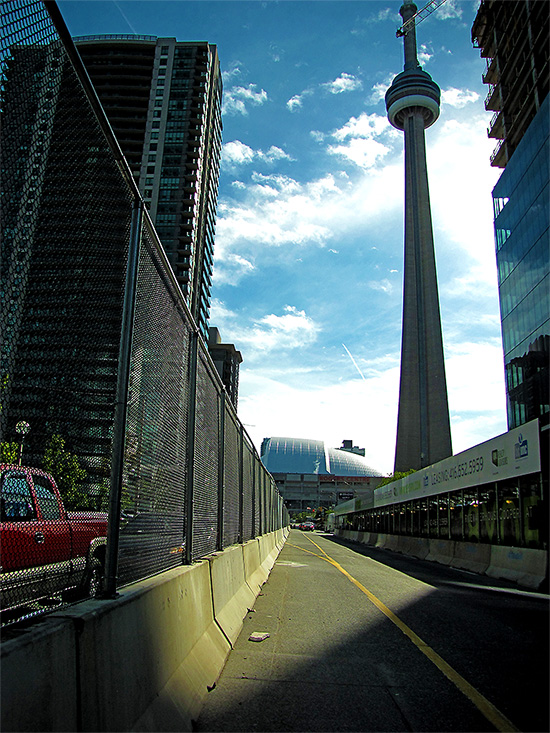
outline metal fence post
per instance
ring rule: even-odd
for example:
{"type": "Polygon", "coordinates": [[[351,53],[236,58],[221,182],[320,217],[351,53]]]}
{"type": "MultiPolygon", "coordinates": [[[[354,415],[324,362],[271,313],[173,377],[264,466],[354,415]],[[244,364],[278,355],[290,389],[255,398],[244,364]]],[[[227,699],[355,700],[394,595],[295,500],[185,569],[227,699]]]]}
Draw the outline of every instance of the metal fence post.
{"type": "Polygon", "coordinates": [[[192,335],[190,346],[189,381],[189,400],[188,415],[187,438],[187,482],[185,503],[186,519],[185,560],[186,564],[190,564],[192,560],[193,538],[193,514],[194,492],[194,468],[195,446],[196,411],[197,374],[198,360],[198,332],[194,331],[192,335]]]}
{"type": "Polygon", "coordinates": [[[224,388],[219,395],[219,432],[218,455],[218,520],[217,543],[217,548],[219,551],[223,550],[223,536],[224,502],[225,456],[225,414],[226,394],[224,388]]]}
{"type": "Polygon", "coordinates": [[[251,509],[252,517],[251,530],[251,534],[252,538],[256,538],[256,521],[255,517],[256,495],[256,480],[257,474],[259,467],[256,462],[254,462],[252,472],[252,485],[251,502],[252,506],[251,509]]]}
{"type": "Polygon", "coordinates": [[[143,211],[143,202],[139,199],[134,199],[132,214],[124,296],[119,350],[116,399],[114,419],[107,538],[104,587],[101,596],[105,598],[116,597],[116,588],[122,484],[130,366],[135,310],[143,211]]]}
{"type": "Polygon", "coordinates": [[[244,519],[243,515],[244,511],[244,429],[241,423],[239,433],[240,438],[239,443],[239,451],[240,455],[239,466],[239,523],[238,540],[241,544],[243,541],[244,519]]]}

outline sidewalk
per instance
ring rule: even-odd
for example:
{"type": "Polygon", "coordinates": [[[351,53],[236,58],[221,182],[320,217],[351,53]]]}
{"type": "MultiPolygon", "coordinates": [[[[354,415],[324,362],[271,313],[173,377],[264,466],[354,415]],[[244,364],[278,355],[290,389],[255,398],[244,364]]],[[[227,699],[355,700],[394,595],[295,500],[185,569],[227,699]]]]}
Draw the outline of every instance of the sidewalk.
{"type": "Polygon", "coordinates": [[[233,731],[391,731],[495,730],[472,706],[471,710],[463,696],[365,596],[347,577],[322,558],[322,553],[311,540],[354,574],[368,574],[389,588],[395,586],[396,574],[319,534],[292,531],[252,612],[248,613],[241,633],[216,686],[210,693],[194,730],[202,732],[233,731]],[[461,723],[449,721],[449,705],[451,710],[460,710],[461,723]],[[270,635],[263,641],[249,641],[254,632],[270,635]]]}

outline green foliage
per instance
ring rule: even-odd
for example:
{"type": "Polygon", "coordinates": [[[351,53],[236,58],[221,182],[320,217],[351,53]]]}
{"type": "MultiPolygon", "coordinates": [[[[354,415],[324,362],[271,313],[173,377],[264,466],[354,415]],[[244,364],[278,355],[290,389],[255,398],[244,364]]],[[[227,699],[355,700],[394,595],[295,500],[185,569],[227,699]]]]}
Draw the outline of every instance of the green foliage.
{"type": "Polygon", "coordinates": [[[0,463],[4,463],[15,464],[18,462],[18,458],[19,444],[16,442],[6,442],[8,441],[0,443],[0,463]]]}
{"type": "Polygon", "coordinates": [[[304,511],[302,512],[292,516],[292,521],[298,523],[307,521],[312,519],[312,516],[311,511],[304,511]]]}
{"type": "Polygon", "coordinates": [[[393,474],[391,474],[384,478],[382,480],[378,485],[378,488],[385,485],[397,480],[401,479],[416,472],[416,469],[411,469],[405,472],[396,472],[393,474]]]}
{"type": "Polygon", "coordinates": [[[80,485],[87,475],[86,470],[81,467],[77,457],[65,448],[65,440],[60,434],[53,434],[46,448],[43,464],[45,470],[53,475],[63,499],[66,509],[70,510],[81,509],[95,509],[95,501],[80,485]]]}

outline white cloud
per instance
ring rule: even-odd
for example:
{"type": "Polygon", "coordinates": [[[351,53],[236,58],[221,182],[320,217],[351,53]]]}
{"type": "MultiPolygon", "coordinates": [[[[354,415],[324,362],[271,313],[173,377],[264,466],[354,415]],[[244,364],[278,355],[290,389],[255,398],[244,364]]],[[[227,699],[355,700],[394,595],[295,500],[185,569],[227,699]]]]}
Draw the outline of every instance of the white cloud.
{"type": "Polygon", "coordinates": [[[364,138],[370,138],[383,133],[392,129],[386,117],[376,114],[363,113],[358,117],[353,117],[341,128],[335,131],[332,135],[335,139],[340,141],[349,138],[363,137],[364,138]]]}
{"type": "MultiPolygon", "coordinates": [[[[441,120],[438,124],[436,137],[428,145],[428,165],[430,181],[430,194],[436,242],[443,236],[452,247],[446,254],[456,257],[457,247],[462,253],[463,261],[469,263],[467,273],[462,265],[454,276],[462,278],[461,289],[469,281],[470,289],[482,292],[485,285],[494,291],[496,280],[491,192],[501,172],[489,166],[489,158],[494,144],[486,137],[487,116],[483,113],[468,117],[463,121],[456,119],[441,120]]],[[[451,281],[446,287],[453,287],[451,281]]]]}
{"type": "Polygon", "coordinates": [[[391,148],[387,143],[397,139],[394,129],[390,125],[386,117],[375,114],[362,113],[358,118],[353,117],[341,128],[332,133],[332,137],[342,144],[339,145],[330,145],[327,149],[328,153],[341,156],[350,160],[360,167],[367,169],[373,168],[383,158],[390,152],[391,148]],[[386,139],[386,143],[381,142],[378,138],[386,139]]]}
{"type": "Polygon", "coordinates": [[[297,110],[295,109],[301,108],[303,104],[302,99],[302,95],[296,95],[287,101],[287,106],[288,108],[291,112],[297,110]]]}
{"type": "Polygon", "coordinates": [[[255,155],[254,151],[250,147],[238,140],[225,143],[222,148],[222,155],[223,163],[233,165],[239,165],[250,162],[254,159],[255,155]]]}
{"type": "Polygon", "coordinates": [[[291,161],[293,160],[285,151],[280,148],[276,146],[272,145],[267,152],[261,151],[262,150],[257,151],[257,156],[261,159],[269,163],[272,163],[279,160],[287,160],[291,161]]]}
{"type": "Polygon", "coordinates": [[[241,114],[248,115],[248,106],[256,106],[264,104],[268,98],[267,92],[262,89],[258,91],[256,84],[250,84],[246,87],[240,86],[230,88],[224,92],[222,104],[222,114],[231,115],[241,114]]]}
{"type": "Polygon", "coordinates": [[[389,148],[375,140],[360,139],[356,138],[349,141],[348,145],[343,145],[331,146],[327,149],[330,154],[342,156],[350,160],[360,167],[367,169],[371,168],[389,152],[389,148]]]}
{"type": "Polygon", "coordinates": [[[442,90],[441,97],[442,104],[446,104],[456,108],[462,108],[468,104],[476,102],[480,96],[477,92],[471,91],[466,89],[462,90],[454,88],[450,88],[446,90],[442,90]]]}
{"type": "Polygon", "coordinates": [[[226,284],[236,286],[245,276],[250,274],[255,268],[254,264],[249,260],[236,253],[230,252],[225,253],[220,249],[219,255],[214,264],[213,272],[213,276],[218,286],[226,284]],[[221,262],[223,264],[220,268],[221,262]]]}
{"type": "Polygon", "coordinates": [[[430,52],[425,44],[422,44],[418,50],[417,56],[419,61],[421,65],[428,63],[433,56],[433,53],[430,52]]]}
{"type": "MultiPolygon", "coordinates": [[[[329,174],[302,183],[290,177],[277,174],[265,175],[255,172],[245,188],[237,187],[238,199],[220,198],[217,218],[214,281],[215,285],[231,281],[236,274],[236,263],[229,258],[233,252],[257,267],[265,260],[271,258],[268,249],[272,247],[284,247],[293,252],[298,247],[334,245],[340,250],[342,237],[367,231],[390,214],[401,218],[402,198],[395,193],[402,188],[402,161],[398,160],[379,169],[371,168],[367,177],[362,174],[354,179],[329,174]]],[[[240,267],[238,271],[239,280],[253,270],[240,267]]]]}
{"type": "Polygon", "coordinates": [[[287,101],[286,105],[289,111],[293,112],[297,110],[302,108],[304,99],[312,95],[313,91],[310,89],[305,89],[302,93],[295,95],[287,101]]]}
{"type": "Polygon", "coordinates": [[[293,160],[285,151],[278,147],[273,145],[266,151],[258,150],[254,150],[247,145],[238,140],[225,143],[222,148],[222,165],[232,169],[242,165],[249,164],[256,160],[260,160],[269,164],[282,160],[293,160]]]}
{"type": "Polygon", "coordinates": [[[305,89],[300,94],[296,94],[287,101],[286,105],[290,112],[294,112],[302,108],[304,100],[308,97],[312,96],[317,88],[323,89],[332,94],[339,94],[345,92],[353,91],[362,88],[362,81],[355,76],[344,71],[339,77],[332,81],[320,84],[318,87],[305,89]]]}
{"type": "Polygon", "coordinates": [[[506,401],[503,374],[503,353],[500,338],[482,342],[465,341],[447,346],[446,371],[452,427],[453,449],[455,454],[506,431],[506,401]]]}
{"type": "MultiPolygon", "coordinates": [[[[344,438],[352,438],[354,443],[366,448],[366,460],[375,469],[387,474],[392,470],[395,441],[396,413],[396,396],[398,388],[398,367],[375,371],[366,379],[362,379],[347,356],[343,352],[336,368],[348,376],[340,381],[334,380],[328,384],[320,384],[317,372],[301,372],[298,385],[288,381],[288,375],[277,374],[258,368],[241,370],[241,389],[239,401],[239,413],[242,421],[252,425],[247,429],[258,449],[264,437],[284,436],[325,440],[329,446],[338,447],[344,438]]],[[[361,371],[366,372],[361,364],[361,371]]]]}
{"type": "Polygon", "coordinates": [[[230,81],[241,76],[241,67],[240,69],[241,64],[238,61],[231,64],[229,69],[222,71],[222,79],[224,84],[226,84],[230,81]]]}
{"type": "MultiPolygon", "coordinates": [[[[315,342],[320,331],[320,326],[302,310],[290,305],[284,305],[282,316],[272,313],[255,319],[250,326],[245,319],[241,318],[235,313],[227,309],[221,301],[214,299],[211,309],[211,322],[220,323],[224,330],[224,337],[235,343],[238,348],[245,348],[249,363],[259,359],[263,361],[265,352],[274,350],[281,351],[298,350],[310,346],[315,342]]],[[[275,372],[285,368],[277,363],[275,372]]]]}
{"type": "Polygon", "coordinates": [[[379,281],[370,281],[368,284],[371,289],[383,292],[389,294],[393,293],[393,284],[386,278],[379,281]]]}
{"type": "MultiPolygon", "coordinates": [[[[462,14],[463,10],[458,0],[448,0],[444,3],[435,11],[435,16],[441,20],[451,19],[456,18],[462,18],[462,14]]],[[[475,6],[477,10],[477,2],[475,6]]]]}
{"type": "Polygon", "coordinates": [[[385,100],[385,95],[392,82],[395,75],[393,75],[387,80],[373,85],[371,94],[368,101],[372,104],[376,104],[381,101],[385,100]]]}
{"type": "Polygon", "coordinates": [[[237,315],[235,312],[226,307],[224,302],[217,298],[212,298],[210,306],[210,322],[222,331],[227,324],[235,319],[237,315]]]}
{"type": "Polygon", "coordinates": [[[331,94],[339,94],[344,92],[353,91],[362,88],[362,81],[353,75],[343,72],[338,78],[331,82],[328,82],[321,85],[322,87],[327,89],[331,94]]]}

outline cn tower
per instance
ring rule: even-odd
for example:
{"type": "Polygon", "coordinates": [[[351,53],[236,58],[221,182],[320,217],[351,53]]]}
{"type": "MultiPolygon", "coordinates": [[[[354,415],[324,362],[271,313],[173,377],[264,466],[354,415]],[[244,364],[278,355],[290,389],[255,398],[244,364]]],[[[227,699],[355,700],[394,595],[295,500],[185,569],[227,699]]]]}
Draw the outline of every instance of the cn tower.
{"type": "MultiPolygon", "coordinates": [[[[396,76],[385,97],[388,119],[393,126],[404,132],[405,166],[405,208],[404,275],[401,363],[397,434],[394,472],[425,467],[452,455],[450,426],[432,225],[428,183],[424,129],[432,125],[439,116],[440,89],[427,73],[421,69],[417,59],[415,21],[411,20],[404,34],[404,71],[396,76]]],[[[399,10],[405,24],[417,13],[417,6],[411,2],[405,2],[399,10]]]]}

